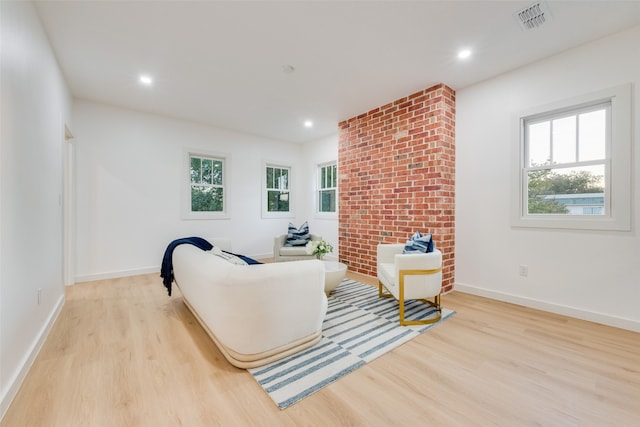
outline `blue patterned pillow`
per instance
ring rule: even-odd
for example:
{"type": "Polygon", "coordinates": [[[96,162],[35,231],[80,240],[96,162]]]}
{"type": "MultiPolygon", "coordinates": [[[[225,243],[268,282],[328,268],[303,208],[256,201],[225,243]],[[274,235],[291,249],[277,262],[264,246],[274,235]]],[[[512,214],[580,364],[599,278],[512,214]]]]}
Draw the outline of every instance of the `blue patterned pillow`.
{"type": "Polygon", "coordinates": [[[309,226],[306,220],[300,227],[299,229],[295,227],[296,226],[289,222],[288,230],[288,234],[285,246],[304,246],[310,241],[310,237],[309,226]]]}
{"type": "Polygon", "coordinates": [[[433,241],[432,234],[427,234],[423,236],[419,231],[416,231],[412,237],[407,241],[403,250],[403,254],[418,253],[428,253],[434,251],[434,245],[433,241]]]}

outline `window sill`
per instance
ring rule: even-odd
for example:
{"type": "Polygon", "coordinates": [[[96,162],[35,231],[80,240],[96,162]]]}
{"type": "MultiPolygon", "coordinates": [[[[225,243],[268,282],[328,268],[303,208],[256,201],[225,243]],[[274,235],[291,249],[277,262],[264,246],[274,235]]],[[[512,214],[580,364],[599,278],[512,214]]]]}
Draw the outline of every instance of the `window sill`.
{"type": "Polygon", "coordinates": [[[198,212],[186,212],[188,213],[183,212],[181,216],[183,220],[226,220],[230,219],[230,215],[228,213],[198,212]]]}

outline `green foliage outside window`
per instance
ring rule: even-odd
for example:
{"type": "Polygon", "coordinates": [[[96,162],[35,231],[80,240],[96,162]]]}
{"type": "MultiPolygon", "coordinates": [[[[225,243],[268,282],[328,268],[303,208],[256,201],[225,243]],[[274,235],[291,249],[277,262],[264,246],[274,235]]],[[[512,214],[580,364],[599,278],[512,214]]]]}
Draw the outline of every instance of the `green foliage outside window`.
{"type": "Polygon", "coordinates": [[[223,167],[223,160],[219,159],[198,157],[192,156],[190,160],[191,194],[191,212],[224,212],[224,207],[223,167]]]}
{"type": "Polygon", "coordinates": [[[268,198],[268,212],[289,212],[289,192],[270,191],[269,190],[267,194],[268,198]]]}
{"type": "Polygon", "coordinates": [[[318,201],[318,206],[319,212],[336,212],[337,166],[336,164],[320,166],[318,201]]]}
{"type": "Polygon", "coordinates": [[[541,169],[528,172],[528,212],[531,214],[567,214],[568,212],[566,205],[550,197],[544,197],[547,196],[573,194],[604,193],[605,189],[601,184],[603,177],[586,170],[575,170],[564,174],[555,172],[550,169],[541,169]]]}
{"type": "Polygon", "coordinates": [[[266,169],[267,212],[290,212],[290,193],[289,189],[290,171],[288,168],[267,166],[266,169]]]}

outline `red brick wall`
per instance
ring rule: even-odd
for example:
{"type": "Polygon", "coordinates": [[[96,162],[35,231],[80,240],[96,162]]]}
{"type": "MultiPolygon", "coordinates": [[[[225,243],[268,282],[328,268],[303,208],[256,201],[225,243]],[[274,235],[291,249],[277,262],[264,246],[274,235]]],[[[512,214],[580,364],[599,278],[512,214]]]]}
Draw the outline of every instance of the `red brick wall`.
{"type": "Polygon", "coordinates": [[[376,277],[376,248],[378,243],[404,243],[416,230],[434,235],[435,246],[443,252],[443,292],[451,291],[454,282],[455,216],[455,90],[440,84],[398,100],[339,123],[339,235],[340,261],[349,265],[349,270],[376,277]]]}

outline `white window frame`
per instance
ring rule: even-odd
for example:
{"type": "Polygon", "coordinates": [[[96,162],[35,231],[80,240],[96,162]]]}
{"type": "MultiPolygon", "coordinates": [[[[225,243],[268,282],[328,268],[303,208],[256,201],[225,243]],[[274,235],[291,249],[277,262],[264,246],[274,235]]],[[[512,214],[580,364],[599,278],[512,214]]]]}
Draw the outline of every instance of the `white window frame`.
{"type": "Polygon", "coordinates": [[[517,142],[512,154],[512,226],[517,227],[594,230],[631,231],[631,119],[631,84],[626,84],[520,112],[513,120],[513,140],[517,142]],[[525,124],[527,120],[536,117],[574,110],[610,101],[610,140],[606,150],[605,169],[605,215],[529,214],[527,210],[528,195],[527,174],[527,155],[525,141],[525,124]]]}
{"type": "Polygon", "coordinates": [[[316,171],[316,188],[315,193],[316,215],[321,218],[337,218],[338,212],[338,195],[337,176],[338,170],[337,165],[337,161],[331,161],[329,162],[325,162],[317,165],[316,171]],[[332,212],[324,212],[320,211],[320,191],[332,190],[331,189],[335,190],[335,195],[336,199],[335,202],[336,210],[332,212]],[[336,170],[336,186],[332,187],[322,188],[322,169],[328,167],[332,167],[335,166],[336,170]]]}
{"type": "Polygon", "coordinates": [[[290,165],[284,164],[281,162],[267,161],[263,161],[261,177],[262,189],[262,218],[294,218],[294,207],[293,186],[295,181],[294,168],[290,165]],[[288,185],[289,211],[272,212],[268,211],[268,191],[275,189],[271,188],[267,188],[268,184],[266,178],[268,167],[273,168],[285,169],[288,170],[288,174],[289,180],[288,185]]]}
{"type": "Polygon", "coordinates": [[[225,153],[211,152],[199,149],[187,149],[184,153],[183,160],[182,179],[184,179],[183,185],[182,206],[182,219],[189,220],[209,220],[230,219],[229,198],[230,180],[231,156],[225,153]],[[208,159],[221,160],[223,164],[223,211],[219,212],[203,212],[197,211],[195,212],[191,210],[191,157],[207,158],[208,159]]]}

